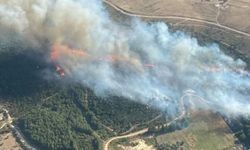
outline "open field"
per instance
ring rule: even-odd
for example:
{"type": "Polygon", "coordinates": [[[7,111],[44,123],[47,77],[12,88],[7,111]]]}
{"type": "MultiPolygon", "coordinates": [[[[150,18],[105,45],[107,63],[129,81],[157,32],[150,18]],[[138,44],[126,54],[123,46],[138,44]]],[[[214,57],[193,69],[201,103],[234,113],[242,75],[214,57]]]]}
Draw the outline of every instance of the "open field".
{"type": "Polygon", "coordinates": [[[136,145],[132,146],[127,146],[119,145],[117,146],[124,150],[154,150],[156,149],[152,146],[154,145],[147,145],[143,139],[138,139],[130,142],[136,145]]]}
{"type": "MultiPolygon", "coordinates": [[[[226,30],[217,26],[212,25],[200,22],[196,22],[188,20],[174,19],[151,18],[150,18],[141,18],[143,21],[148,22],[164,22],[169,25],[169,29],[172,33],[173,32],[177,30],[180,30],[188,34],[192,37],[197,38],[199,43],[202,45],[205,45],[211,43],[218,43],[223,51],[232,57],[236,59],[239,58],[248,63],[250,62],[250,48],[249,50],[250,44],[250,37],[240,35],[236,33],[229,30],[226,30]]],[[[112,20],[122,25],[128,26],[129,28],[129,21],[133,17],[131,17],[120,12],[114,9],[114,8],[107,4],[105,4],[106,8],[107,9],[112,20]]]]}
{"type": "Polygon", "coordinates": [[[110,150],[139,150],[143,149],[154,150],[156,145],[160,145],[164,143],[174,144],[183,141],[185,149],[200,150],[222,150],[226,149],[231,150],[242,150],[242,145],[236,143],[238,142],[227,125],[221,117],[217,114],[209,110],[206,111],[201,111],[191,114],[192,122],[186,129],[181,130],[170,133],[164,134],[158,136],[140,137],[135,137],[130,139],[126,138],[127,139],[121,139],[111,144],[110,150]]]}
{"type": "Polygon", "coordinates": [[[219,18],[218,16],[218,21],[219,23],[229,27],[236,28],[242,31],[244,31],[250,33],[250,17],[246,17],[250,15],[250,1],[244,0],[239,0],[235,1],[231,0],[228,3],[229,6],[231,6],[227,9],[223,11],[221,11],[219,18]]]}
{"type": "MultiPolygon", "coordinates": [[[[219,25],[221,25],[236,29],[245,32],[250,33],[250,17],[248,17],[250,13],[250,2],[246,0],[240,0],[236,1],[228,0],[224,2],[217,0],[210,0],[210,2],[203,0],[205,2],[201,2],[201,0],[180,0],[176,1],[166,0],[135,0],[137,1],[129,0],[124,1],[122,0],[107,0],[110,2],[125,11],[134,14],[142,15],[146,15],[154,17],[161,16],[174,16],[186,18],[190,18],[203,20],[213,22],[219,25]]],[[[184,20],[186,19],[181,19],[184,20]]]]}
{"type": "Polygon", "coordinates": [[[1,134],[0,141],[0,149],[3,150],[22,150],[22,149],[13,136],[12,133],[7,133],[2,135],[1,134]]]}
{"type": "Polygon", "coordinates": [[[178,131],[173,132],[158,136],[156,139],[158,144],[167,143],[174,143],[178,141],[184,141],[184,146],[187,148],[195,150],[199,150],[203,149],[210,150],[217,150],[235,147],[236,147],[240,146],[235,144],[236,138],[235,140],[234,136],[229,128],[222,118],[217,114],[216,114],[211,111],[203,111],[196,114],[192,117],[192,122],[189,126],[188,128],[178,131]]]}
{"type": "Polygon", "coordinates": [[[198,3],[194,5],[194,2],[190,0],[180,0],[176,1],[166,0],[135,0],[137,1],[131,0],[125,0],[127,1],[121,0],[107,0],[109,1],[129,12],[132,12],[137,14],[156,15],[166,16],[164,15],[184,16],[189,17],[196,16],[196,18],[213,21],[217,14],[217,8],[211,5],[203,5],[199,3],[198,3]],[[210,13],[205,13],[208,12],[210,13]]]}

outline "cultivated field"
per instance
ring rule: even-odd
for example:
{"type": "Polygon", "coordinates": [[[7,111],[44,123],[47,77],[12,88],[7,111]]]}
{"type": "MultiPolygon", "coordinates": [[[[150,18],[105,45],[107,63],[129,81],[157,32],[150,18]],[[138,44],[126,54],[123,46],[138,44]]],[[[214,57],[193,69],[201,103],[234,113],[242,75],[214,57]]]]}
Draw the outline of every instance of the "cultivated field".
{"type": "Polygon", "coordinates": [[[183,130],[178,131],[158,136],[156,139],[158,144],[161,144],[166,142],[170,143],[174,143],[178,141],[184,141],[184,146],[187,148],[194,150],[202,150],[200,149],[209,150],[217,150],[236,147],[240,147],[240,145],[236,145],[235,142],[236,140],[230,129],[229,129],[227,125],[224,121],[219,115],[214,113],[211,111],[203,111],[201,112],[195,113],[192,118],[192,122],[189,126],[189,127],[183,130]]]}

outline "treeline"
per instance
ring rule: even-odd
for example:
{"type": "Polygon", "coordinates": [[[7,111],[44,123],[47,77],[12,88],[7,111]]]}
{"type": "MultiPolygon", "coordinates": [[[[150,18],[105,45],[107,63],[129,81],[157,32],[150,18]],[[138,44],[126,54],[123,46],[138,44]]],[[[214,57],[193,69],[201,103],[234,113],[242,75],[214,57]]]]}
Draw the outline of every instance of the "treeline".
{"type": "Polygon", "coordinates": [[[184,142],[182,141],[180,142],[176,142],[175,144],[165,143],[161,144],[156,146],[157,150],[185,150],[184,146],[183,148],[184,142]]]}
{"type": "Polygon", "coordinates": [[[95,96],[93,92],[89,89],[79,85],[69,85],[68,88],[61,89],[60,92],[46,100],[42,101],[27,113],[21,119],[20,117],[18,125],[28,139],[35,145],[42,149],[61,150],[85,150],[95,150],[102,149],[102,140],[106,140],[110,137],[115,136],[115,132],[123,132],[127,130],[132,126],[141,122],[146,122],[157,116],[160,112],[139,103],[129,101],[123,98],[113,97],[105,100],[99,97],[95,96]],[[114,131],[110,131],[111,128],[114,131]]]}
{"type": "Polygon", "coordinates": [[[244,144],[247,148],[250,148],[250,117],[249,117],[243,116],[245,117],[241,117],[236,119],[231,120],[225,119],[227,122],[229,126],[234,133],[237,138],[238,138],[240,142],[244,144]]]}
{"type": "Polygon", "coordinates": [[[181,130],[189,126],[190,122],[191,122],[189,117],[187,116],[185,116],[185,117],[179,120],[174,121],[172,122],[168,125],[160,124],[162,125],[156,126],[151,125],[149,128],[148,133],[159,134],[161,134],[173,132],[177,130],[181,130]]]}
{"type": "MultiPolygon", "coordinates": [[[[129,130],[132,126],[138,124],[145,125],[147,124],[142,124],[147,122],[162,113],[161,112],[161,111],[151,108],[148,106],[141,104],[137,102],[131,101],[125,98],[116,96],[112,96],[105,99],[97,97],[92,91],[89,91],[88,95],[89,99],[89,108],[100,121],[105,125],[111,128],[115,131],[119,133],[125,132],[125,131],[129,130]]],[[[148,126],[143,126],[146,127],[148,126]]]]}
{"type": "Polygon", "coordinates": [[[33,53],[26,50],[25,54],[21,52],[15,53],[6,52],[0,52],[0,98],[1,104],[5,105],[9,111],[10,115],[15,118],[20,118],[18,121],[18,126],[31,143],[43,149],[60,150],[95,150],[102,149],[102,141],[111,137],[126,131],[136,124],[141,128],[147,127],[147,122],[162,113],[161,112],[139,103],[130,101],[122,97],[110,96],[105,99],[98,97],[90,89],[74,83],[71,84],[64,82],[64,77],[60,80],[51,74],[47,76],[46,69],[54,69],[53,65],[44,63],[39,58],[44,56],[38,52],[33,53]],[[31,56],[25,55],[30,54],[31,56]]]}

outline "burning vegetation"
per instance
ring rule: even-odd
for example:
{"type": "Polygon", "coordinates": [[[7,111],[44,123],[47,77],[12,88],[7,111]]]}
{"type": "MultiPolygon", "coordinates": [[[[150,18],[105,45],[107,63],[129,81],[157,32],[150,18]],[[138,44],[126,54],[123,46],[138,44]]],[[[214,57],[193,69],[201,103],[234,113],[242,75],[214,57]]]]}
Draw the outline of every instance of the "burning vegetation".
{"type": "Polygon", "coordinates": [[[58,66],[56,66],[56,70],[60,75],[60,76],[64,77],[65,76],[65,72],[58,66]]]}
{"type": "MultiPolygon", "coordinates": [[[[54,61],[59,58],[65,56],[70,55],[74,55],[79,56],[83,58],[92,58],[92,55],[88,53],[81,49],[73,49],[71,48],[67,45],[55,45],[54,47],[53,45],[53,50],[50,55],[51,60],[54,61]]],[[[124,58],[113,55],[109,55],[107,56],[103,56],[96,59],[97,60],[102,62],[115,63],[129,63],[130,65],[134,65],[135,62],[139,62],[139,60],[134,60],[131,58],[124,58]]],[[[206,68],[205,68],[200,69],[204,72],[237,72],[243,74],[248,72],[243,68],[226,68],[212,67],[208,67],[206,68]]],[[[66,73],[59,66],[56,66],[56,70],[60,75],[60,76],[64,77],[66,73]]],[[[147,68],[153,68],[156,66],[150,63],[144,63],[144,65],[143,66],[147,68]]],[[[163,70],[161,71],[165,74],[169,73],[167,72],[169,71],[163,70]]]]}

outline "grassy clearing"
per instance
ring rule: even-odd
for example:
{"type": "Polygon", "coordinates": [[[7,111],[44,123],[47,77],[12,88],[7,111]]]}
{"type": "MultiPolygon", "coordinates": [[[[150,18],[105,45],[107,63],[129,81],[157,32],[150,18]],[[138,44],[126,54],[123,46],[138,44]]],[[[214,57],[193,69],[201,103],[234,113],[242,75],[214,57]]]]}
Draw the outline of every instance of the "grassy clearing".
{"type": "Polygon", "coordinates": [[[223,6],[227,7],[219,11],[218,7],[215,7],[215,5],[221,3],[221,0],[213,0],[213,2],[202,2],[199,0],[180,0],[176,1],[164,0],[125,0],[127,1],[121,0],[107,0],[121,8],[126,11],[137,14],[141,14],[153,16],[179,16],[204,20],[212,22],[216,22],[216,20],[222,25],[237,29],[245,32],[250,33],[250,28],[249,24],[250,18],[248,17],[250,12],[250,2],[245,0],[230,1],[223,6]]]}
{"type": "Polygon", "coordinates": [[[180,0],[176,1],[164,0],[125,0],[127,1],[121,0],[107,0],[114,4],[123,9],[126,11],[138,14],[153,15],[165,16],[167,15],[180,16],[197,18],[207,20],[213,21],[217,14],[217,8],[212,5],[202,5],[199,3],[194,3],[193,0],[180,0]]]}
{"type": "Polygon", "coordinates": [[[184,146],[189,149],[196,150],[206,149],[207,150],[217,150],[235,147],[239,146],[240,145],[235,145],[235,140],[234,136],[224,121],[219,115],[214,113],[211,111],[201,111],[203,112],[199,112],[199,115],[195,114],[192,118],[192,122],[189,127],[183,130],[170,133],[159,136],[156,139],[158,144],[167,143],[174,143],[181,140],[185,142],[184,146]]]}

